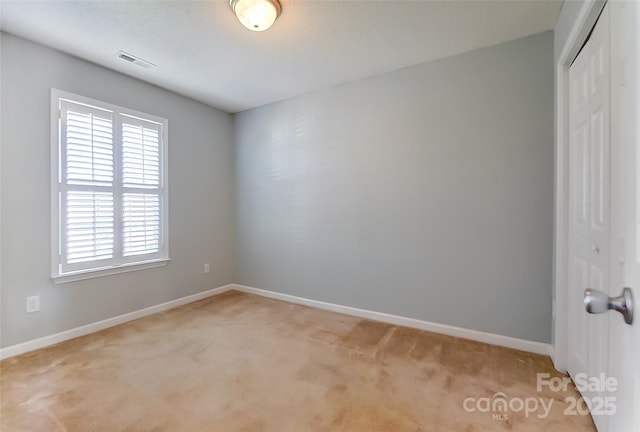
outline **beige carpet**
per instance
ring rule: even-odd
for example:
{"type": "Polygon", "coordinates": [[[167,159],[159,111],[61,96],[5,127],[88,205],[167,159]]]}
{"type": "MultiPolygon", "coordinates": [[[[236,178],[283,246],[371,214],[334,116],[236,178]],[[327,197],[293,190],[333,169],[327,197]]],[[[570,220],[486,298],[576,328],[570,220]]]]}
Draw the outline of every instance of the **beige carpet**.
{"type": "Polygon", "coordinates": [[[0,362],[1,417],[0,430],[8,431],[263,431],[284,432],[323,431],[375,432],[460,431],[594,431],[589,416],[564,415],[566,397],[576,397],[575,392],[555,393],[546,388],[536,392],[536,372],[556,375],[549,358],[451,337],[394,326],[234,292],[228,293],[0,362]],[[542,410],[524,415],[517,400],[540,398],[552,406],[546,418],[542,410]],[[500,397],[509,404],[507,411],[485,411],[483,403],[500,397]]]}

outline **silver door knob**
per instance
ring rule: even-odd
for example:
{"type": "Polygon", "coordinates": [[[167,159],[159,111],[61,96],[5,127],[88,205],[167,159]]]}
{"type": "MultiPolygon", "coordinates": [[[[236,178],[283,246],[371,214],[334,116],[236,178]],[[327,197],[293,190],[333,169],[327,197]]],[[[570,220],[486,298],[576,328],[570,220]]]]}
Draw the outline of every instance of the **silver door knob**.
{"type": "Polygon", "coordinates": [[[625,287],[621,295],[617,297],[610,297],[606,294],[600,291],[593,289],[586,289],[584,293],[584,302],[587,312],[593,314],[597,314],[605,312],[609,310],[616,310],[622,314],[626,323],[631,325],[633,321],[633,298],[631,288],[625,287]]]}

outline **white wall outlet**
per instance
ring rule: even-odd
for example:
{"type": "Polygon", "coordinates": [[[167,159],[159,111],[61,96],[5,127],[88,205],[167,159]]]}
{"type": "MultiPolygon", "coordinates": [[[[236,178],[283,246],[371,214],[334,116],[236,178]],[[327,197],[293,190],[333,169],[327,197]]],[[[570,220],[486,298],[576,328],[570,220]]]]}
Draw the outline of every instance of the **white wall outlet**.
{"type": "Polygon", "coordinates": [[[38,295],[34,296],[30,296],[26,298],[26,312],[29,313],[38,312],[40,309],[40,297],[41,296],[38,295]]]}
{"type": "Polygon", "coordinates": [[[206,274],[210,272],[210,263],[205,263],[204,266],[204,273],[206,274]]]}

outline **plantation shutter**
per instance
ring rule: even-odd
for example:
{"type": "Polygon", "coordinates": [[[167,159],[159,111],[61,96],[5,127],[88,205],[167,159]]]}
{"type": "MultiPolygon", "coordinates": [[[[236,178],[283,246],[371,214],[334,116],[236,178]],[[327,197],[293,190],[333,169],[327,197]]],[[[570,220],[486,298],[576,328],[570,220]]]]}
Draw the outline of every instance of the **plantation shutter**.
{"type": "Polygon", "coordinates": [[[112,113],[67,101],[62,101],[60,114],[62,124],[61,133],[62,173],[61,184],[62,206],[61,210],[65,236],[62,239],[62,252],[65,264],[70,264],[113,258],[115,245],[114,230],[114,154],[112,113]]]}
{"type": "Polygon", "coordinates": [[[161,130],[158,124],[127,116],[122,116],[123,180],[123,256],[131,256],[159,252],[160,245],[161,178],[160,174],[161,160],[160,156],[161,140],[161,130]]]}
{"type": "Polygon", "coordinates": [[[52,138],[52,246],[52,278],[56,281],[69,281],[164,265],[169,261],[167,216],[168,200],[166,184],[167,120],[162,118],[53,89],[52,93],[53,125],[56,132],[52,138]]]}

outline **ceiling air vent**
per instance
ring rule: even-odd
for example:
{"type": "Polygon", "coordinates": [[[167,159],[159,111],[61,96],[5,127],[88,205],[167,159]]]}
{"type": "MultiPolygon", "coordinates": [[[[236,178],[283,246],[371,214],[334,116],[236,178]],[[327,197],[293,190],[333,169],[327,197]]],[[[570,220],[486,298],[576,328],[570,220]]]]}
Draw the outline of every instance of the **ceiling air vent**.
{"type": "Polygon", "coordinates": [[[117,54],[117,57],[128,62],[136,65],[146,69],[157,66],[150,62],[135,56],[127,52],[123,51],[119,51],[117,54]]]}

